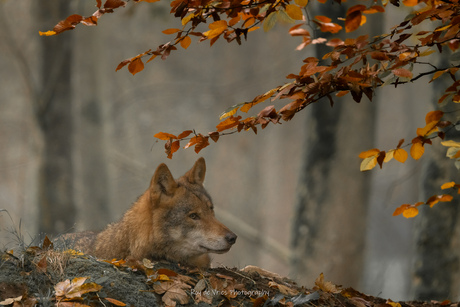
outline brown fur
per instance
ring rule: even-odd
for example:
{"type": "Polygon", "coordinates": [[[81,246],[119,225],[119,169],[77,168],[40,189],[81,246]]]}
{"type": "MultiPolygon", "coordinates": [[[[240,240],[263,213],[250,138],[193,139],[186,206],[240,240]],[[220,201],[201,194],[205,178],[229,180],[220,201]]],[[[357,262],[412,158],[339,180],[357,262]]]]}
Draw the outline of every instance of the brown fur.
{"type": "Polygon", "coordinates": [[[74,243],[69,246],[100,258],[126,258],[130,257],[141,260],[146,258],[159,260],[163,259],[189,266],[209,267],[210,263],[209,253],[226,253],[235,242],[237,236],[216,219],[214,215],[212,200],[204,188],[203,183],[205,176],[206,167],[204,158],[199,158],[190,171],[176,181],[165,164],[160,164],[153,175],[149,188],[124,215],[119,222],[108,225],[106,229],[98,234],[89,232],[63,235],[58,240],[74,243]]]}

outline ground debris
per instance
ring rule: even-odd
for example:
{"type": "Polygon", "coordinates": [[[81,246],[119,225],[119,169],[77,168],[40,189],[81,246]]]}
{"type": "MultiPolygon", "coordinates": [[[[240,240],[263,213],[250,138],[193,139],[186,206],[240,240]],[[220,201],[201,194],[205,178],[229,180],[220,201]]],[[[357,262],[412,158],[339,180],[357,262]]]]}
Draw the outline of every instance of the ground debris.
{"type": "Polygon", "coordinates": [[[420,307],[439,306],[458,307],[458,304],[447,301],[441,302],[394,302],[390,300],[366,295],[351,288],[343,288],[325,280],[322,274],[317,278],[314,289],[307,289],[286,278],[252,265],[241,270],[234,268],[220,267],[206,270],[192,269],[164,261],[102,260],[70,250],[62,251],[55,250],[48,243],[42,246],[30,248],[22,252],[0,252],[0,306],[81,306],[134,306],[138,307],[171,306],[250,306],[258,307],[267,306],[308,306],[312,307],[325,306],[354,307],[420,307]]]}

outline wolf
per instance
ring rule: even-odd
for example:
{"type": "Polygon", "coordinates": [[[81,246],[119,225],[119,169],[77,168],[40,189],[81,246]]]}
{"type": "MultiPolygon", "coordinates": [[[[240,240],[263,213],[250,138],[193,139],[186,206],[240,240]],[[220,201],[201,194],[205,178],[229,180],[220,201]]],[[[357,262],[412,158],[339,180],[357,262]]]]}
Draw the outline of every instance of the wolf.
{"type": "Polygon", "coordinates": [[[118,222],[110,224],[100,233],[87,232],[66,234],[58,237],[57,242],[70,242],[72,248],[103,259],[120,259],[133,258],[139,260],[146,258],[154,260],[166,260],[179,263],[186,266],[206,268],[210,267],[210,260],[209,253],[226,253],[236,241],[237,235],[216,219],[212,200],[203,185],[206,169],[205,158],[199,158],[190,170],[176,181],[167,166],[163,163],[158,166],[151,180],[149,188],[144,192],[118,222]]]}

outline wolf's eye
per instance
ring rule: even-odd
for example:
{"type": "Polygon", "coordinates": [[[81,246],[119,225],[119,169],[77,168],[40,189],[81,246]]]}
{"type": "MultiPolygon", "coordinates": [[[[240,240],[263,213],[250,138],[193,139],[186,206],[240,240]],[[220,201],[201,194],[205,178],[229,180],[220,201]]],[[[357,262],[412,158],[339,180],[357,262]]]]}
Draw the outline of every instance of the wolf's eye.
{"type": "Polygon", "coordinates": [[[199,220],[200,219],[199,215],[195,213],[192,213],[188,216],[192,219],[195,220],[199,220]]]}

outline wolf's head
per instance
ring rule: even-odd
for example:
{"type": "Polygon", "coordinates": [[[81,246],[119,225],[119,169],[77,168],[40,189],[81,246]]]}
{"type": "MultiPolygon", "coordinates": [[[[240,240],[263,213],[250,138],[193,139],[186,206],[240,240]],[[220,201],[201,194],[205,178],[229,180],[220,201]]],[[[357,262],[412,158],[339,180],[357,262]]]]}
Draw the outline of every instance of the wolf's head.
{"type": "Polygon", "coordinates": [[[155,229],[156,234],[160,234],[165,246],[165,257],[170,260],[181,262],[187,264],[193,264],[195,258],[204,256],[209,253],[226,253],[236,241],[237,236],[224,225],[216,219],[211,198],[203,186],[206,170],[205,159],[199,158],[190,170],[176,181],[165,164],[159,165],[152,178],[149,190],[156,222],[155,229]]]}

